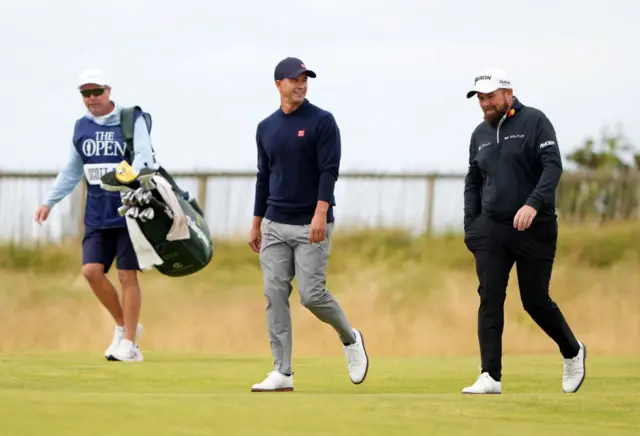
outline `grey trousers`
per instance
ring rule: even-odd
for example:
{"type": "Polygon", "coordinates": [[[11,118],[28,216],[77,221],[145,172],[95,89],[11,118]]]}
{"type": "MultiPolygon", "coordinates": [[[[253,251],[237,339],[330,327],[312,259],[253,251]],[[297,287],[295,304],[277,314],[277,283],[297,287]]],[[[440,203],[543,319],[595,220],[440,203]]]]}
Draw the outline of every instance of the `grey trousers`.
{"type": "Polygon", "coordinates": [[[325,286],[333,223],[327,224],[326,238],[322,243],[309,244],[308,239],[310,225],[289,225],[263,219],[261,226],[262,240],[260,258],[264,279],[264,294],[266,298],[266,313],[271,349],[274,360],[274,369],[284,374],[291,374],[292,346],[292,332],[289,300],[292,289],[292,279],[296,277],[300,298],[300,302],[320,320],[332,326],[336,331],[343,344],[351,344],[355,342],[353,331],[341,307],[325,286]]]}

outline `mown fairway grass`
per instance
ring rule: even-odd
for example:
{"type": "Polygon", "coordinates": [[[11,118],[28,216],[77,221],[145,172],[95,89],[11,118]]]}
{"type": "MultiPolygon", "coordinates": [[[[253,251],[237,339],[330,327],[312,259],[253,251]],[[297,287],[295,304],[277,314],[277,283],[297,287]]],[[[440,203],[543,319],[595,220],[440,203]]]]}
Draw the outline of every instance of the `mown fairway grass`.
{"type": "Polygon", "coordinates": [[[557,348],[523,311],[513,270],[505,308],[503,396],[463,397],[459,390],[474,381],[479,363],[476,331],[477,287],[473,261],[459,235],[414,239],[402,232],[380,231],[349,233],[336,227],[328,284],[354,324],[363,331],[372,361],[369,379],[360,387],[349,383],[341,347],[334,332],[299,305],[296,290],[291,298],[296,392],[279,394],[250,394],[250,385],[263,379],[271,365],[264,310],[261,273],[257,257],[243,242],[218,241],[214,260],[206,270],[184,279],[171,279],[150,271],[142,274],[144,334],[140,342],[146,360],[143,364],[125,365],[104,361],[102,354],[111,339],[113,323],[94,298],[81,275],[79,242],[73,240],[59,247],[0,247],[0,435],[240,435],[244,434],[275,435],[492,435],[611,435],[640,434],[640,224],[634,223],[597,228],[561,228],[557,260],[551,285],[551,296],[560,306],[576,335],[587,344],[589,352],[588,378],[578,395],[561,394],[562,363],[557,348]]]}
{"type": "Polygon", "coordinates": [[[369,379],[361,386],[350,385],[343,360],[336,358],[298,358],[295,365],[296,391],[291,393],[250,393],[250,385],[262,377],[269,363],[266,359],[198,355],[147,353],[148,361],[141,364],[124,364],[102,361],[98,356],[85,353],[45,353],[0,355],[0,434],[5,435],[170,435],[461,435],[469,434],[496,435],[631,435],[640,433],[640,359],[595,357],[589,361],[589,377],[578,394],[571,395],[560,393],[561,364],[556,357],[514,357],[505,359],[504,394],[499,396],[466,397],[459,393],[461,387],[472,380],[476,360],[467,358],[373,358],[369,379]]]}

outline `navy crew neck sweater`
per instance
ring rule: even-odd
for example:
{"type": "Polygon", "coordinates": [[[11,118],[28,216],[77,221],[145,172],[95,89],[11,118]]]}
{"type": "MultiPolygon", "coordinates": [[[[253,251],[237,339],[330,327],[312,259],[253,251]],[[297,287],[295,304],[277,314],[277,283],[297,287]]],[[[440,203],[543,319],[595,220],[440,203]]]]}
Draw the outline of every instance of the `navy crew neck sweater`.
{"type": "Polygon", "coordinates": [[[312,104],[305,99],[299,108],[288,114],[279,109],[258,124],[256,135],[258,155],[258,167],[255,196],[254,215],[285,224],[302,225],[311,223],[318,201],[328,202],[327,222],[334,222],[333,208],[335,204],[334,187],[338,177],[341,154],[341,143],[340,132],[334,117],[331,113],[312,104]]]}

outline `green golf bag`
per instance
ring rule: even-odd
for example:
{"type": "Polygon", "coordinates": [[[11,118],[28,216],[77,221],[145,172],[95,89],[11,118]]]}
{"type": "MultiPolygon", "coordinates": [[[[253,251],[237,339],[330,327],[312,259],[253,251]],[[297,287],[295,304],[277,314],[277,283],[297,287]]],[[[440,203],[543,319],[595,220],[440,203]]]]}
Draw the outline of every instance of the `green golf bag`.
{"type": "MultiPolygon", "coordinates": [[[[162,274],[173,277],[179,277],[192,274],[206,267],[210,262],[214,253],[214,247],[209,229],[202,210],[195,199],[180,188],[168,172],[163,168],[154,169],[144,168],[136,176],[127,162],[122,162],[115,172],[108,173],[103,176],[101,185],[103,189],[122,192],[122,205],[119,211],[120,215],[134,218],[141,232],[163,263],[153,265],[162,274]],[[176,203],[179,207],[178,214],[184,214],[188,228],[188,238],[171,240],[167,239],[174,223],[176,203]],[[176,201],[166,197],[168,192],[173,195],[176,201]],[[165,189],[160,192],[160,183],[165,189]]],[[[129,155],[134,156],[133,130],[136,112],[141,112],[150,133],[151,129],[151,117],[137,106],[121,110],[121,125],[129,155]]]]}
{"type": "Polygon", "coordinates": [[[209,229],[203,216],[191,202],[173,192],[186,219],[189,235],[188,239],[170,240],[166,239],[174,222],[174,214],[157,189],[144,189],[144,183],[138,189],[130,191],[130,195],[125,194],[122,199],[127,202],[123,207],[123,213],[132,212],[129,216],[134,217],[141,231],[163,263],[154,267],[162,274],[173,277],[178,277],[192,274],[207,266],[212,258],[214,249],[209,229]]]}

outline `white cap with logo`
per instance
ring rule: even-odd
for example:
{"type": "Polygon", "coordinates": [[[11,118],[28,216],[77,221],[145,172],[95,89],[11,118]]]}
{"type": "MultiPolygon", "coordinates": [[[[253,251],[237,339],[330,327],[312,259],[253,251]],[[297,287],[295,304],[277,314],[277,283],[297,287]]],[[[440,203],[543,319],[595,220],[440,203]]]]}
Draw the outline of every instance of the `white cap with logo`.
{"type": "Polygon", "coordinates": [[[467,94],[467,98],[471,98],[477,93],[490,93],[501,88],[512,89],[513,87],[511,79],[508,76],[505,71],[495,68],[486,71],[475,77],[473,87],[467,94]]]}
{"type": "Polygon", "coordinates": [[[81,86],[88,84],[93,84],[101,86],[109,85],[105,75],[101,70],[95,69],[84,70],[79,76],[77,85],[79,89],[81,86]]]}

